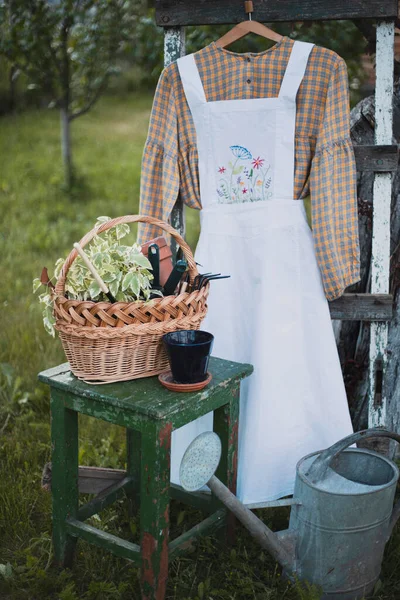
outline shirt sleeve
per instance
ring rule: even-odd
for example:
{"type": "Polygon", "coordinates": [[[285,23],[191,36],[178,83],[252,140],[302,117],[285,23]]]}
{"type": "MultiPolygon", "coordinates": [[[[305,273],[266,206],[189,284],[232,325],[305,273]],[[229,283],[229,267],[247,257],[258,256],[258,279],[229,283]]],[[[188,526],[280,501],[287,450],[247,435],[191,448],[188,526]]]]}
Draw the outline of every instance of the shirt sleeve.
{"type": "Polygon", "coordinates": [[[359,243],[356,174],[356,168],[353,148],[350,136],[350,112],[347,68],[344,60],[339,57],[332,75],[328,89],[323,117],[319,126],[315,154],[312,162],[310,176],[311,216],[316,255],[322,276],[326,297],[331,300],[341,295],[345,288],[359,280],[359,243]]]}
{"type": "MultiPolygon", "coordinates": [[[[145,145],[142,159],[139,214],[150,216],[167,221],[178,195],[179,187],[177,120],[175,102],[173,92],[166,68],[160,77],[156,90],[153,103],[147,139],[145,145]]],[[[162,234],[159,229],[147,224],[139,224],[138,242],[142,244],[147,241],[162,234]]]]}
{"type": "MultiPolygon", "coordinates": [[[[189,133],[193,137],[190,127],[191,116],[182,90],[178,99],[176,98],[174,81],[173,76],[174,72],[170,67],[162,71],[156,90],[150,120],[149,129],[142,160],[140,200],[140,214],[152,216],[162,220],[168,222],[179,193],[184,203],[194,208],[201,208],[199,198],[197,164],[197,150],[195,144],[189,142],[189,133]],[[185,137],[181,142],[180,136],[185,137]]],[[[147,224],[139,224],[138,242],[142,244],[162,233],[159,229],[147,224]]]]}

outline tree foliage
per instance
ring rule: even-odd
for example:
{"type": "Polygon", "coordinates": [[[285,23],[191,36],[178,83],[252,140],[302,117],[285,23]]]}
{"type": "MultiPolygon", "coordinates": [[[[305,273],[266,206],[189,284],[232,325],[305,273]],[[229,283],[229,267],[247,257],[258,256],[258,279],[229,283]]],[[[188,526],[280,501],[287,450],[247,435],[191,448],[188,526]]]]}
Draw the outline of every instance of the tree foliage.
{"type": "Polygon", "coordinates": [[[0,4],[0,52],[22,72],[27,74],[31,86],[39,86],[51,99],[51,106],[63,106],[67,99],[70,118],[75,118],[90,108],[105,88],[110,75],[116,71],[116,60],[118,52],[129,40],[143,5],[140,1],[112,0],[2,0],[0,4]]]}
{"type": "Polygon", "coordinates": [[[49,106],[61,108],[63,129],[63,153],[67,174],[67,181],[71,179],[71,165],[69,131],[69,122],[90,110],[107,86],[110,75],[115,72],[118,53],[130,38],[143,6],[142,0],[0,0],[0,54],[6,57],[16,70],[16,74],[25,73],[30,88],[39,87],[49,100],[49,106]]]}

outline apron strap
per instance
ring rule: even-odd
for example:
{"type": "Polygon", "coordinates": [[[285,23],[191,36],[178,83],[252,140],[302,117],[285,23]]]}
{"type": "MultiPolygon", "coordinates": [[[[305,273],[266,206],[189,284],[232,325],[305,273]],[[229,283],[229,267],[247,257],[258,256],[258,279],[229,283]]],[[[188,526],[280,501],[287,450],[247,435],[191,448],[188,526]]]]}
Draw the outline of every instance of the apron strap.
{"type": "Polygon", "coordinates": [[[182,83],[187,101],[192,114],[193,116],[195,108],[207,102],[197,66],[194,58],[194,54],[190,54],[178,59],[177,63],[182,83]]]}
{"type": "Polygon", "coordinates": [[[305,73],[309,56],[314,44],[305,42],[295,41],[291,53],[286,69],[279,93],[279,98],[286,98],[295,101],[297,93],[305,73]]]}
{"type": "Polygon", "coordinates": [[[275,161],[275,178],[274,193],[277,197],[294,199],[294,183],[295,149],[296,103],[296,96],[307,66],[308,59],[314,44],[296,41],[293,46],[279,94],[280,99],[289,102],[289,106],[285,101],[286,106],[276,112],[275,161]]]}

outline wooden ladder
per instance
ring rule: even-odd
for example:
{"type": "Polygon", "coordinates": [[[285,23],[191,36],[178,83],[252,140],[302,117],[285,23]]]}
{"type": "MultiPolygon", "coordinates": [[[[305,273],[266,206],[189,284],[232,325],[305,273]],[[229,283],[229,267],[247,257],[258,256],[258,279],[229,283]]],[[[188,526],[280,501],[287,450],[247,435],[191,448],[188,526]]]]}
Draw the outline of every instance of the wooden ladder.
{"type": "MultiPolygon", "coordinates": [[[[387,399],[384,392],[387,361],[388,323],[392,316],[393,299],[389,292],[390,240],[390,217],[392,174],[398,163],[398,147],[392,144],[393,114],[392,108],[394,52],[394,32],[398,14],[398,0],[337,0],[333,3],[329,0],[305,0],[301,2],[290,0],[257,0],[254,4],[253,19],[262,22],[281,22],[337,20],[353,20],[361,30],[373,20],[377,23],[376,38],[375,145],[354,147],[358,171],[375,171],[373,195],[372,277],[370,294],[346,294],[329,304],[332,319],[369,321],[371,329],[369,360],[369,427],[385,427],[387,423],[387,399]]],[[[242,21],[245,15],[243,0],[156,0],[156,22],[165,29],[164,62],[166,66],[185,54],[185,25],[232,24],[242,21]]],[[[171,218],[172,224],[184,237],[185,231],[183,202],[178,198],[171,218]]]]}

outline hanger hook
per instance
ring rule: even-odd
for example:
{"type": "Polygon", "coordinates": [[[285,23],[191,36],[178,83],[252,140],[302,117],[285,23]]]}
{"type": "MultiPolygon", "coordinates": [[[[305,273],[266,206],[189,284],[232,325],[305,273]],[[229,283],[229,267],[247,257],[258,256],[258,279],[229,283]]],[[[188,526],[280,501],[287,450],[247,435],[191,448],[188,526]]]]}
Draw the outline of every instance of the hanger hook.
{"type": "Polygon", "coordinates": [[[244,5],[245,3],[245,11],[248,15],[249,20],[251,21],[252,19],[252,13],[254,9],[252,0],[245,0],[244,5]]]}

